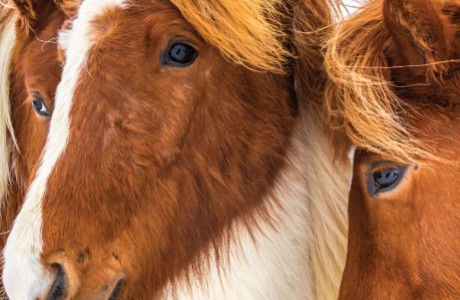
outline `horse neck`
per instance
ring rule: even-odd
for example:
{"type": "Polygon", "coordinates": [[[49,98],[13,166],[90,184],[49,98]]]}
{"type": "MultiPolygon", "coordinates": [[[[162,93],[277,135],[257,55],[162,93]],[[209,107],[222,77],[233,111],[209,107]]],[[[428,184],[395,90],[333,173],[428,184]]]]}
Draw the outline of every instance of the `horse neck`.
{"type": "Polygon", "coordinates": [[[10,75],[12,54],[15,43],[15,33],[16,15],[12,8],[0,6],[0,210],[4,204],[6,195],[7,195],[11,171],[10,158],[12,146],[15,144],[10,111],[10,94],[9,81],[10,75]]]}
{"type": "Polygon", "coordinates": [[[167,286],[163,294],[164,299],[261,299],[268,296],[277,299],[328,299],[337,298],[341,275],[345,260],[346,238],[346,204],[348,187],[347,174],[337,165],[333,163],[332,150],[329,145],[326,133],[318,123],[315,116],[302,110],[299,116],[288,153],[286,165],[279,175],[273,190],[264,202],[263,214],[256,210],[252,217],[254,221],[248,225],[245,219],[234,221],[225,244],[217,246],[228,256],[221,256],[218,260],[214,257],[201,262],[204,272],[194,278],[180,279],[174,284],[167,286]],[[267,219],[266,210],[271,218],[267,219]]]}

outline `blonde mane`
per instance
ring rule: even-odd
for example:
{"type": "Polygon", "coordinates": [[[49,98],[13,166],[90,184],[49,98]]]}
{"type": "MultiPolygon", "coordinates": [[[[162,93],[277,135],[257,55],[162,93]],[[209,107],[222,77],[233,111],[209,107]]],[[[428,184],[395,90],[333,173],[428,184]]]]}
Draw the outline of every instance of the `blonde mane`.
{"type": "Polygon", "coordinates": [[[229,0],[210,0],[206,1],[190,0],[170,0],[183,15],[208,42],[217,48],[228,58],[234,62],[255,70],[279,73],[284,72],[286,59],[290,54],[284,46],[286,35],[284,31],[283,16],[280,12],[283,5],[281,0],[243,0],[239,1],[229,0]]]}
{"type": "Polygon", "coordinates": [[[302,2],[281,0],[210,0],[206,1],[192,0],[170,0],[182,14],[208,42],[220,50],[229,60],[254,70],[278,73],[285,73],[288,59],[302,55],[308,58],[310,63],[309,67],[321,65],[323,60],[321,47],[324,40],[324,34],[331,25],[333,16],[338,17],[340,13],[341,0],[314,0],[302,2]],[[296,16],[296,7],[302,7],[301,14],[309,13],[309,22],[296,16]],[[299,46],[308,53],[301,53],[289,47],[291,43],[296,44],[292,48],[299,46]],[[306,31],[300,31],[295,28],[299,25],[306,31]],[[308,43],[308,48],[303,46],[308,43]]]}
{"type": "Polygon", "coordinates": [[[15,42],[15,29],[16,17],[15,10],[8,4],[0,3],[0,211],[4,203],[8,189],[11,171],[10,160],[10,147],[15,145],[13,129],[10,113],[10,101],[9,96],[10,90],[9,85],[10,63],[13,49],[15,42]]]}
{"type": "Polygon", "coordinates": [[[409,125],[408,118],[416,114],[415,107],[403,102],[393,91],[387,59],[385,52],[389,48],[390,35],[385,26],[383,18],[383,0],[375,0],[366,4],[361,11],[349,19],[339,23],[328,43],[325,64],[330,80],[327,88],[324,106],[325,115],[328,122],[339,132],[345,132],[348,137],[354,145],[379,154],[389,155],[403,161],[417,161],[421,158],[439,160],[434,150],[426,143],[416,138],[416,129],[409,125]]]}

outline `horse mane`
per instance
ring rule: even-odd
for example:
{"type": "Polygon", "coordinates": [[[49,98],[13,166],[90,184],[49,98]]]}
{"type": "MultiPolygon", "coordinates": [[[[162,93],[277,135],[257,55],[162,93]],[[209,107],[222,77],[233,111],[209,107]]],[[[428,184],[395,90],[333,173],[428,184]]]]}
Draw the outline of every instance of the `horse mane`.
{"type": "MultiPolygon", "coordinates": [[[[383,10],[383,0],[374,0],[366,4],[356,15],[338,24],[327,45],[327,49],[325,63],[329,78],[323,110],[324,116],[337,132],[345,132],[352,143],[357,146],[379,154],[388,155],[403,161],[417,161],[421,158],[432,160],[442,160],[428,143],[418,137],[417,130],[410,125],[410,119],[418,116],[416,104],[404,101],[396,95],[390,72],[392,68],[401,68],[401,66],[389,66],[387,52],[391,42],[391,37],[384,23],[383,10]]],[[[427,67],[426,65],[414,66],[405,66],[409,68],[418,67],[427,67]]],[[[431,69],[427,68],[427,80],[430,76],[431,69]]],[[[433,65],[441,63],[435,61],[433,65]]],[[[334,135],[333,140],[338,138],[334,135]]]]}
{"type": "Polygon", "coordinates": [[[294,77],[296,81],[296,89],[299,99],[305,103],[309,108],[313,108],[322,102],[324,87],[327,77],[324,68],[324,47],[332,27],[334,17],[339,16],[339,8],[342,4],[340,0],[312,0],[310,1],[298,1],[293,7],[292,42],[296,58],[296,67],[294,70],[294,77]]]}
{"type": "Polygon", "coordinates": [[[221,51],[229,60],[251,69],[276,73],[286,73],[286,68],[289,59],[295,57],[299,52],[289,46],[296,41],[291,40],[291,35],[298,41],[302,40],[301,45],[308,43],[308,47],[300,46],[309,53],[300,53],[309,57],[311,64],[322,63],[322,59],[315,59],[321,51],[321,47],[313,37],[319,29],[331,25],[330,7],[338,7],[339,1],[329,0],[300,1],[272,0],[211,0],[207,1],[189,0],[170,0],[200,34],[206,40],[221,51]],[[296,7],[302,6],[303,14],[308,13],[309,19],[296,17],[296,7]],[[296,25],[300,25],[301,30],[295,29],[296,25]],[[299,35],[303,35],[302,39],[296,39],[299,35]]]}
{"type": "Polygon", "coordinates": [[[16,17],[15,10],[10,7],[8,3],[1,3],[0,6],[0,211],[2,207],[7,194],[11,171],[10,160],[10,149],[15,143],[14,135],[10,111],[10,90],[9,85],[10,69],[10,65],[13,49],[15,42],[15,29],[16,17]]]}
{"type": "Polygon", "coordinates": [[[286,58],[290,56],[289,51],[285,48],[284,43],[287,37],[283,29],[283,16],[280,11],[284,6],[281,0],[243,0],[239,1],[229,0],[211,0],[207,1],[189,0],[171,0],[188,22],[192,24],[204,39],[217,48],[230,60],[251,69],[280,73],[284,73],[286,58]]]}

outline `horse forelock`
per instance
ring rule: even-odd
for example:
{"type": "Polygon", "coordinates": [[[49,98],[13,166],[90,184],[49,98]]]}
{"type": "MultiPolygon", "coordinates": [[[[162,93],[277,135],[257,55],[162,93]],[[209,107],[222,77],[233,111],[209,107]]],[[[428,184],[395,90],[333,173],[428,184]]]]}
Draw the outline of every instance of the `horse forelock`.
{"type": "Polygon", "coordinates": [[[433,149],[425,143],[416,137],[416,130],[410,126],[407,117],[416,115],[416,107],[411,103],[402,100],[395,92],[390,72],[392,67],[388,65],[388,50],[390,46],[391,37],[386,27],[383,17],[383,0],[369,2],[360,12],[348,19],[339,23],[328,41],[325,62],[329,78],[323,109],[324,115],[340,135],[344,132],[354,145],[376,153],[390,155],[403,161],[415,161],[421,158],[439,160],[433,149]]]}
{"type": "Polygon", "coordinates": [[[284,29],[282,10],[286,9],[285,4],[279,0],[247,0],[239,1],[225,0],[197,1],[171,0],[189,23],[199,32],[201,36],[218,49],[230,60],[252,69],[280,73],[285,73],[286,61],[291,55],[284,45],[287,39],[284,29]]]}
{"type": "Polygon", "coordinates": [[[322,40],[317,39],[332,22],[332,15],[338,15],[339,8],[342,4],[341,0],[289,1],[281,0],[246,0],[240,1],[226,0],[198,1],[170,0],[178,9],[191,25],[199,32],[201,36],[218,49],[228,58],[234,62],[255,70],[282,73],[286,72],[289,59],[299,55],[316,68],[317,63],[322,64],[322,58],[318,59],[317,54],[322,53],[322,40]],[[300,18],[292,16],[296,11],[296,7],[301,7],[304,13],[300,18]],[[291,47],[290,43],[295,44],[293,48],[301,47],[300,53],[291,47]],[[301,53],[305,48],[305,43],[310,53],[301,53]],[[315,55],[310,55],[313,49],[315,55]]]}
{"type": "Polygon", "coordinates": [[[13,127],[10,112],[10,76],[12,55],[16,37],[15,30],[16,16],[15,11],[12,7],[0,5],[0,208],[1,208],[8,189],[8,184],[10,176],[10,147],[15,144],[13,127]]]}

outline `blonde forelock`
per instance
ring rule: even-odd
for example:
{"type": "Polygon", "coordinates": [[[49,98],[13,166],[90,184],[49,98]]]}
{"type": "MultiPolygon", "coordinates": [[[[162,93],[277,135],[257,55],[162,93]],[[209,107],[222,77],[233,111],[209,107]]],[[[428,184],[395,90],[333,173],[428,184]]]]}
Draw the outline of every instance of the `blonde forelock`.
{"type": "Polygon", "coordinates": [[[401,100],[394,92],[385,51],[388,47],[390,37],[383,20],[383,0],[375,0],[365,5],[360,12],[348,19],[338,24],[327,45],[325,64],[329,79],[324,104],[324,110],[327,121],[340,133],[345,133],[354,145],[372,152],[391,156],[402,161],[417,161],[421,158],[439,160],[434,150],[426,143],[417,138],[416,129],[409,125],[411,116],[417,115],[415,108],[408,103],[401,100]]]}
{"type": "Polygon", "coordinates": [[[203,38],[222,52],[229,60],[255,70],[279,73],[284,73],[287,59],[291,54],[285,47],[287,37],[283,22],[283,0],[209,0],[205,1],[199,0],[170,0],[199,33],[203,38]]]}

